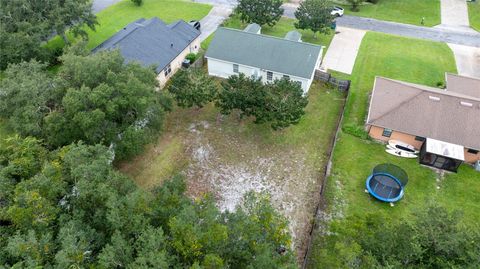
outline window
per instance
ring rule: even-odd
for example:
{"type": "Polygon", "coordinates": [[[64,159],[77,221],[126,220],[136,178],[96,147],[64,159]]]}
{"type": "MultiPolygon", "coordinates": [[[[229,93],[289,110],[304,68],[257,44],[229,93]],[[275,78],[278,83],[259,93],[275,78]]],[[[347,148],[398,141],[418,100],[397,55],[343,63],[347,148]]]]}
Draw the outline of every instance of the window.
{"type": "Polygon", "coordinates": [[[239,65],[237,64],[233,64],[233,72],[235,73],[239,73],[239,65]]]}
{"type": "Polygon", "coordinates": [[[469,149],[466,151],[471,154],[478,154],[479,152],[479,150],[469,149]]]}
{"type": "Polygon", "coordinates": [[[415,140],[418,141],[424,142],[425,140],[425,138],[423,137],[417,136],[416,135],[415,140]]]}
{"type": "Polygon", "coordinates": [[[268,81],[272,81],[273,79],[273,72],[269,71],[267,71],[267,79],[268,81]]]}
{"type": "Polygon", "coordinates": [[[283,78],[289,80],[290,80],[290,76],[288,75],[283,75],[283,78]]]}
{"type": "Polygon", "coordinates": [[[172,71],[170,63],[168,66],[167,64],[167,66],[164,70],[164,74],[166,78],[172,71]]]}
{"type": "Polygon", "coordinates": [[[385,128],[383,131],[382,136],[386,137],[390,137],[393,131],[391,129],[385,128]]]}

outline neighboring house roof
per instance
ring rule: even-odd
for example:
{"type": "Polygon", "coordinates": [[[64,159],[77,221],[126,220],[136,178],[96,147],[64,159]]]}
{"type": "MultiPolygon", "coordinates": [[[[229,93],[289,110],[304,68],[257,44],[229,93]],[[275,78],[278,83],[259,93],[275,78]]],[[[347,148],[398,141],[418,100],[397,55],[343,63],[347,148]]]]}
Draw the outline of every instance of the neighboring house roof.
{"type": "Polygon", "coordinates": [[[142,18],[131,23],[94,49],[93,52],[118,48],[127,62],[136,61],[145,66],[155,65],[157,74],[161,71],[194,41],[200,34],[200,32],[184,21],[180,20],[168,25],[158,18],[155,17],[149,20],[142,18]]]}
{"type": "Polygon", "coordinates": [[[292,30],[293,31],[289,31],[285,36],[285,39],[293,41],[301,42],[301,36],[302,36],[298,31],[292,30]]]}
{"type": "Polygon", "coordinates": [[[308,43],[296,42],[284,39],[227,28],[219,28],[210,44],[206,53],[206,57],[263,69],[289,75],[310,79],[316,68],[317,61],[322,54],[322,47],[308,43]]]}
{"type": "Polygon", "coordinates": [[[446,78],[447,90],[450,91],[456,92],[478,98],[480,98],[480,79],[463,76],[455,75],[457,74],[446,73],[446,78]]]}
{"type": "MultiPolygon", "coordinates": [[[[370,107],[367,120],[367,124],[391,129],[397,131],[423,137],[436,139],[450,143],[462,145],[468,148],[480,149],[480,98],[448,90],[443,90],[394,80],[376,76],[375,83],[370,102],[370,107]]],[[[458,85],[451,85],[453,81],[449,81],[448,89],[452,87],[456,89],[458,85]]]]}
{"type": "Polygon", "coordinates": [[[249,24],[244,30],[246,32],[258,34],[256,33],[260,33],[261,29],[261,26],[255,23],[251,23],[253,24],[249,24]]]}

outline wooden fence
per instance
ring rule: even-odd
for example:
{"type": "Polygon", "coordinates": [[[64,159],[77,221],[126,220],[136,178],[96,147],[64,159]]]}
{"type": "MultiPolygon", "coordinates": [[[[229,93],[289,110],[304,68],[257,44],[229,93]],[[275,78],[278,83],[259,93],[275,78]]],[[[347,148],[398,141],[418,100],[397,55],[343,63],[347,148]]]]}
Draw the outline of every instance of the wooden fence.
{"type": "Polygon", "coordinates": [[[351,82],[350,80],[346,80],[338,79],[334,77],[330,74],[329,73],[318,70],[315,71],[314,79],[317,80],[328,83],[329,84],[338,88],[339,90],[344,91],[348,91],[350,87],[351,82]]]}

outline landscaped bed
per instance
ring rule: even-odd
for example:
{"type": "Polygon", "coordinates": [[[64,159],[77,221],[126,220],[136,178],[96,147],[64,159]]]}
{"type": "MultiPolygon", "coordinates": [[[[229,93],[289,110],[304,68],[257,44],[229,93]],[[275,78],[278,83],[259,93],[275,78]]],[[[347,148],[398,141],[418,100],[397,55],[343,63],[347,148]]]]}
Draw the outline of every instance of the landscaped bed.
{"type": "Polygon", "coordinates": [[[309,260],[309,268],[325,268],[343,263],[349,256],[359,251],[356,244],[341,245],[356,232],[356,228],[371,214],[381,214],[386,216],[389,221],[412,220],[412,210],[425,208],[427,204],[435,204],[445,207],[448,211],[459,210],[464,211],[464,223],[470,225],[478,225],[477,221],[480,217],[480,184],[478,172],[466,165],[461,166],[457,174],[437,173],[430,169],[419,165],[418,160],[399,158],[385,153],[385,146],[376,142],[354,136],[366,135],[362,131],[368,105],[368,97],[373,85],[375,75],[433,86],[444,80],[444,72],[455,72],[455,63],[452,53],[445,44],[392,36],[376,33],[367,33],[362,43],[352,76],[352,84],[346,107],[344,126],[349,125],[358,126],[357,132],[342,132],[337,142],[333,157],[332,175],[328,178],[325,194],[326,207],[321,215],[320,228],[316,230],[309,260]],[[392,207],[386,203],[377,200],[365,191],[365,182],[374,167],[383,163],[391,163],[400,167],[407,172],[409,180],[404,197],[392,207]],[[331,229],[338,227],[353,234],[330,234],[331,229]]]}
{"type": "Polygon", "coordinates": [[[267,125],[256,125],[249,119],[240,120],[236,114],[221,117],[218,110],[211,104],[201,110],[175,108],[173,112],[168,116],[164,133],[155,145],[151,145],[141,156],[121,166],[121,170],[134,178],[139,185],[148,188],[161,184],[167,178],[178,173],[185,174],[187,181],[189,194],[195,198],[211,192],[216,199],[220,208],[233,210],[248,190],[265,191],[271,194],[274,207],[280,210],[290,221],[290,229],[294,237],[294,245],[301,255],[305,247],[319,195],[318,194],[327,157],[327,152],[334,134],[336,125],[345,96],[339,92],[314,83],[309,93],[309,103],[306,109],[306,114],[298,124],[281,131],[274,131],[267,125]]]}
{"type": "MultiPolygon", "coordinates": [[[[184,0],[143,0],[142,6],[136,6],[131,0],[124,0],[99,12],[97,15],[99,25],[96,26],[96,31],[87,30],[89,38],[87,48],[92,49],[119,31],[128,24],[140,18],[144,18],[148,19],[154,17],[158,17],[167,23],[180,19],[187,21],[194,20],[199,20],[208,14],[212,6],[204,4],[199,4],[184,0]]],[[[63,46],[63,40],[58,36],[49,42],[48,47],[59,47],[63,46]]]]}
{"type": "MultiPolygon", "coordinates": [[[[425,17],[424,26],[434,26],[441,23],[440,6],[440,0],[425,0],[421,1],[417,0],[379,0],[377,4],[372,4],[367,2],[359,7],[360,11],[356,12],[351,11],[351,7],[348,5],[342,5],[345,9],[345,14],[350,15],[373,18],[383,20],[416,25],[421,25],[422,17],[425,17]]],[[[347,2],[345,1],[334,1],[337,2],[347,2]]]]}

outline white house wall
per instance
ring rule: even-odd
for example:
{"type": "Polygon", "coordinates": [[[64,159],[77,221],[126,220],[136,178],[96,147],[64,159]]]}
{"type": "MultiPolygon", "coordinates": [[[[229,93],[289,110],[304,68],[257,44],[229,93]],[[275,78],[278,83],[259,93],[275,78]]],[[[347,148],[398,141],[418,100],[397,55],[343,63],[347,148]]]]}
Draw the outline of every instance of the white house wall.
{"type": "Polygon", "coordinates": [[[185,48],[170,64],[171,66],[172,72],[166,77],[163,69],[157,76],[157,80],[158,80],[160,84],[160,88],[163,88],[168,80],[182,67],[182,64],[186,57],[189,53],[198,53],[198,52],[200,48],[200,39],[198,36],[194,41],[190,43],[190,45],[185,48]]]}
{"type": "MultiPolygon", "coordinates": [[[[208,58],[208,69],[209,75],[223,78],[227,78],[233,75],[235,75],[238,73],[233,72],[233,63],[219,60],[211,58],[208,58]]],[[[261,76],[263,83],[267,83],[267,71],[271,71],[262,69],[238,64],[239,68],[239,72],[244,74],[248,76],[256,75],[261,76]]],[[[311,79],[302,78],[285,74],[289,76],[291,81],[296,81],[300,82],[304,93],[307,93],[312,83],[313,79],[313,73],[311,79]]],[[[273,81],[277,79],[279,80],[282,79],[284,74],[272,71],[273,75],[273,81]]]]}

